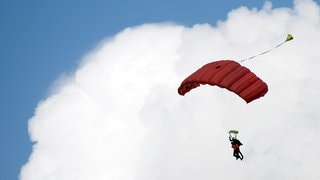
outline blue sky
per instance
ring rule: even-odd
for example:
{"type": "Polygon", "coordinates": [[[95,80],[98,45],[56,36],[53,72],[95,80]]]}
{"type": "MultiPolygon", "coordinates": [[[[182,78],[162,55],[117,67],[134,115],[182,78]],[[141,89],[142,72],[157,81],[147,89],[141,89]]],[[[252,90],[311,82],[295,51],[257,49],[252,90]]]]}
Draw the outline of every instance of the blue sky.
{"type": "MultiPolygon", "coordinates": [[[[202,23],[216,24],[218,20],[225,20],[229,11],[240,6],[245,6],[251,8],[256,7],[260,9],[265,1],[239,0],[222,1],[218,4],[211,0],[184,1],[180,0],[148,0],[130,1],[112,0],[88,1],[82,0],[58,1],[21,1],[0,1],[0,41],[1,95],[1,125],[0,136],[2,144],[0,151],[1,156],[0,165],[2,179],[17,179],[21,166],[26,163],[32,147],[28,134],[28,119],[33,116],[35,108],[41,99],[47,96],[50,86],[61,74],[70,73],[75,69],[83,56],[105,38],[113,35],[125,28],[146,23],[163,22],[173,22],[187,26],[202,23]]],[[[292,7],[293,2],[288,0],[272,1],[273,7],[292,7]]]]}

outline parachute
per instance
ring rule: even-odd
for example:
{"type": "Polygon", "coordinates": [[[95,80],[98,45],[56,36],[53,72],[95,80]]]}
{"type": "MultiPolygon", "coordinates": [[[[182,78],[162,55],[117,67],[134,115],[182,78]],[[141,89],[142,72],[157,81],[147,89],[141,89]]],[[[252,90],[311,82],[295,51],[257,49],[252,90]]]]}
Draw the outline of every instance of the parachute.
{"type": "Polygon", "coordinates": [[[196,71],[188,77],[183,81],[178,89],[178,93],[183,96],[190,91],[198,86],[207,84],[210,85],[228,89],[229,91],[233,92],[239,96],[248,103],[259,98],[264,96],[268,90],[268,85],[264,82],[246,67],[242,66],[237,62],[232,60],[221,60],[219,61],[212,62],[205,65],[196,71]]]}
{"type": "Polygon", "coordinates": [[[191,90],[201,85],[208,84],[213,86],[217,86],[228,89],[229,91],[233,92],[239,96],[248,103],[259,98],[264,96],[268,91],[268,85],[247,68],[239,64],[267,53],[279,47],[289,41],[293,40],[293,36],[288,33],[286,39],[282,42],[274,47],[268,50],[261,53],[239,61],[229,60],[222,60],[209,63],[205,65],[192,74],[183,81],[178,89],[178,93],[183,96],[191,90]]]}

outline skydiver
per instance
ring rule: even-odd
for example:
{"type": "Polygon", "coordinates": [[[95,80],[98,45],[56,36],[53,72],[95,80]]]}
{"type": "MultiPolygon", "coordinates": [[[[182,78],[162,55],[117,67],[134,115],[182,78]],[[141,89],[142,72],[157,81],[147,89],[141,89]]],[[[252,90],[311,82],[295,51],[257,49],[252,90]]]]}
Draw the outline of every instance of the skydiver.
{"type": "Polygon", "coordinates": [[[240,146],[243,145],[236,137],[232,137],[230,133],[229,135],[229,139],[231,142],[232,147],[234,151],[233,152],[233,156],[237,158],[236,159],[237,161],[240,157],[240,160],[243,160],[243,155],[240,151],[240,146]]]}

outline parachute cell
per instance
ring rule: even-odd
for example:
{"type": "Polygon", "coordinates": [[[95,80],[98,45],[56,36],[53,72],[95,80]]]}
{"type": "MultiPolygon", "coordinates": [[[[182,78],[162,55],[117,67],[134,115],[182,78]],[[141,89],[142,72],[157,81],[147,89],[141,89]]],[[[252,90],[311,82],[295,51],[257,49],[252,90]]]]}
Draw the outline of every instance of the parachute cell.
{"type": "Polygon", "coordinates": [[[263,96],[267,93],[268,89],[267,84],[259,78],[247,68],[241,65],[237,62],[232,60],[221,60],[206,64],[188,77],[183,81],[178,89],[178,93],[183,96],[191,90],[201,85],[205,85],[206,84],[214,86],[218,86],[222,88],[225,88],[237,94],[248,103],[263,96]]]}

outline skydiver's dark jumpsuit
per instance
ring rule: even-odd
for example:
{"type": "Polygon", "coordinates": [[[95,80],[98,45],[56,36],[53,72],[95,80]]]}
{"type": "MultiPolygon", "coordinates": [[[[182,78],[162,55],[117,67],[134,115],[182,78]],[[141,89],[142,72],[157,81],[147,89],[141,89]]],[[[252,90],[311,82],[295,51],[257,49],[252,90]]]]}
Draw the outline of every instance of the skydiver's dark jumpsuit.
{"type": "Polygon", "coordinates": [[[234,149],[233,154],[234,157],[236,157],[236,160],[240,158],[241,160],[243,159],[243,155],[240,151],[240,147],[242,144],[238,139],[234,138],[233,139],[230,135],[229,139],[231,142],[232,148],[234,149]]]}

